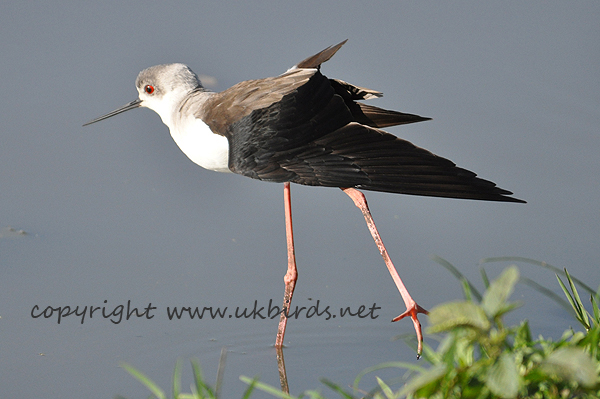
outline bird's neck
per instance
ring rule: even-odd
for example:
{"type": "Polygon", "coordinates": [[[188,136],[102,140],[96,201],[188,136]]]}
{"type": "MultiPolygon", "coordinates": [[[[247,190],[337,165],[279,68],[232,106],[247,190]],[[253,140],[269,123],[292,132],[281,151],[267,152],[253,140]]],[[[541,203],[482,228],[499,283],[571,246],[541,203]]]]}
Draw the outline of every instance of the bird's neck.
{"type": "Polygon", "coordinates": [[[198,116],[205,102],[215,93],[202,90],[195,90],[179,97],[173,96],[167,100],[172,106],[163,110],[159,114],[164,123],[168,126],[172,137],[181,150],[195,163],[207,169],[220,172],[231,172],[228,167],[228,156],[229,148],[228,141],[224,136],[215,134],[205,122],[198,116]]]}
{"type": "Polygon", "coordinates": [[[195,90],[172,90],[164,95],[160,102],[153,104],[149,107],[159,114],[164,124],[168,126],[171,132],[178,130],[185,122],[184,119],[193,115],[187,112],[182,112],[190,102],[193,102],[199,106],[206,101],[208,93],[195,90]]]}

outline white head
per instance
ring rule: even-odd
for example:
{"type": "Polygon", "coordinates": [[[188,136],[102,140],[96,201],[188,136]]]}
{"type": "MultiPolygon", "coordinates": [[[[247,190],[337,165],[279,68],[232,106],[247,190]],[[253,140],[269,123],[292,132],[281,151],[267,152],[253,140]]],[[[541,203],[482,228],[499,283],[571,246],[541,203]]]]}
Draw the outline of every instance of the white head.
{"type": "Polygon", "coordinates": [[[88,122],[84,126],[88,125],[138,107],[146,107],[158,113],[163,121],[167,126],[171,127],[173,113],[184,98],[193,91],[198,90],[203,90],[201,83],[197,76],[190,68],[183,64],[177,63],[165,64],[150,67],[140,72],[136,80],[136,86],[139,98],[112,112],[88,122]]]}

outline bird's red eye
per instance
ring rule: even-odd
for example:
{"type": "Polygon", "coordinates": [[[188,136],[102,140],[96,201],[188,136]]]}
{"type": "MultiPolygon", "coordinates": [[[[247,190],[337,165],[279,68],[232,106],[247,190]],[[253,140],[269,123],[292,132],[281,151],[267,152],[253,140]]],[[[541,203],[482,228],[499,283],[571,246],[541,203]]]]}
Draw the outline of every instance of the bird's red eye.
{"type": "Polygon", "coordinates": [[[152,85],[146,85],[144,89],[146,93],[151,94],[153,93],[155,89],[154,88],[152,85]]]}

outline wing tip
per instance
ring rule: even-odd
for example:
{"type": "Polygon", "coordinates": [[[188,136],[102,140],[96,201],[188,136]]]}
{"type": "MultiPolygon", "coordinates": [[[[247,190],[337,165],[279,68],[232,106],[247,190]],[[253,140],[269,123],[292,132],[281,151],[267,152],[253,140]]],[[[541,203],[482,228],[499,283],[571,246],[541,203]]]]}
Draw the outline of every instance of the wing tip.
{"type": "Polygon", "coordinates": [[[291,68],[293,69],[298,68],[319,68],[321,64],[327,61],[332,58],[335,54],[348,40],[347,38],[341,42],[335,45],[330,46],[318,53],[303,60],[291,68]]]}
{"type": "Polygon", "coordinates": [[[526,201],[515,197],[503,196],[504,199],[502,200],[505,202],[509,202],[526,204],[528,202],[526,201]]]}

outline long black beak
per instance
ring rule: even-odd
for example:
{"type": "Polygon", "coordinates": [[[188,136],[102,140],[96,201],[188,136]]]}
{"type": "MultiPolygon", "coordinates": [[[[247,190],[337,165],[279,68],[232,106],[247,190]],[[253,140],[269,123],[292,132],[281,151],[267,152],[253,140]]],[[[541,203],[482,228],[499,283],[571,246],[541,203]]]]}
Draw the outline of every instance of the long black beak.
{"type": "Polygon", "coordinates": [[[142,100],[138,99],[137,99],[107,114],[92,120],[84,124],[83,126],[86,126],[97,122],[111,117],[124,112],[141,106],[141,104],[142,100]]]}

